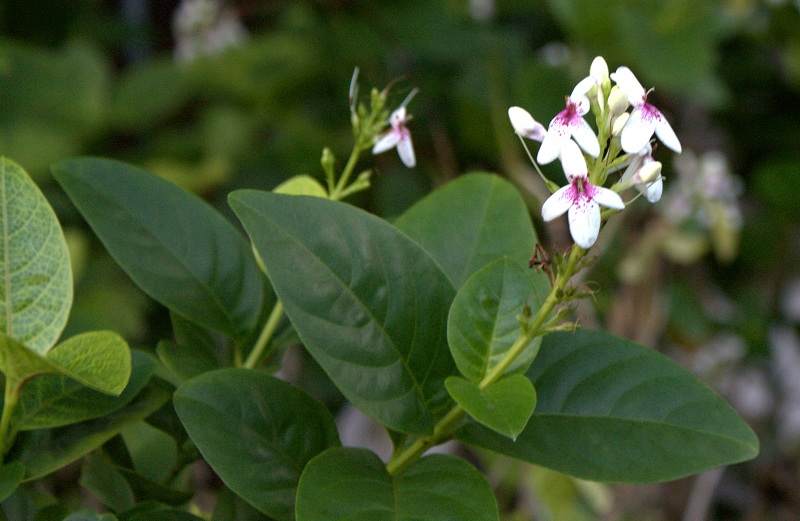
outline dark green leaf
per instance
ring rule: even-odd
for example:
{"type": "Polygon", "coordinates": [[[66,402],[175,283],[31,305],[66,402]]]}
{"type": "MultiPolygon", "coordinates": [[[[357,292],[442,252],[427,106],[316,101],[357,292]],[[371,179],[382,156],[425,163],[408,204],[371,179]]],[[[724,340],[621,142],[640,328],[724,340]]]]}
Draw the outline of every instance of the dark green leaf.
{"type": "Polygon", "coordinates": [[[184,511],[168,509],[158,509],[139,513],[130,517],[127,521],[204,521],[203,519],[184,511]]]}
{"type": "Polygon", "coordinates": [[[93,511],[86,509],[73,513],[64,519],[64,521],[117,521],[118,518],[112,514],[99,514],[93,511]]]}
{"type": "Polygon", "coordinates": [[[214,521],[272,521],[272,519],[257,510],[228,489],[223,487],[218,493],[211,519],[214,521]]]}
{"type": "Polygon", "coordinates": [[[495,498],[486,478],[464,460],[446,455],[431,455],[417,460],[395,478],[387,473],[383,464],[375,454],[365,449],[349,448],[335,448],[322,453],[310,462],[303,473],[298,490],[297,505],[297,521],[481,521],[498,520],[498,512],[495,498]]]}
{"type": "Polygon", "coordinates": [[[175,393],[174,405],[188,433],[204,457],[228,487],[262,512],[280,520],[292,520],[296,486],[303,468],[310,459],[328,447],[340,445],[332,416],[324,405],[287,383],[262,373],[243,369],[222,369],[204,374],[182,385],[175,393]]]}
{"type": "Polygon", "coordinates": [[[363,412],[395,430],[421,434],[431,432],[436,418],[452,403],[444,389],[443,380],[455,370],[445,342],[446,313],[453,297],[453,288],[435,262],[413,242],[385,221],[346,204],[313,197],[284,195],[246,190],[233,192],[229,202],[241,220],[265,264],[278,296],[304,344],[346,397],[363,412]]]}
{"type": "Polygon", "coordinates": [[[132,365],[131,376],[125,389],[119,396],[111,396],[86,387],[66,376],[59,374],[45,374],[32,379],[25,384],[18,405],[18,429],[26,430],[57,427],[106,415],[128,404],[142,389],[149,380],[155,368],[155,362],[150,356],[138,351],[132,351],[132,365]]]}
{"type": "Polygon", "coordinates": [[[546,336],[539,354],[528,373],[537,390],[538,405],[525,429],[514,442],[477,424],[468,424],[456,434],[464,441],[588,480],[639,483],[671,480],[720,466],[748,460],[758,455],[759,443],[754,433],[729,405],[694,376],[668,358],[650,349],[599,331],[579,330],[574,333],[554,333],[546,336]]]}
{"type": "Polygon", "coordinates": [[[153,501],[176,507],[185,504],[194,497],[194,492],[186,492],[173,489],[152,481],[146,477],[131,470],[117,467],[117,470],[124,478],[138,497],[145,497],[153,501]]]}
{"type": "Polygon", "coordinates": [[[116,161],[93,158],[80,158],[63,161],[53,166],[53,174],[113,257],[145,293],[172,310],[199,324],[242,338],[255,328],[264,296],[264,285],[249,246],[236,229],[208,204],[192,194],[141,169],[116,161]]]}
{"type": "Polygon", "coordinates": [[[524,428],[534,410],[536,403],[536,391],[528,378],[522,374],[514,374],[503,378],[484,389],[480,388],[475,384],[461,377],[450,377],[445,382],[448,392],[463,409],[478,422],[495,431],[512,439],[516,438],[524,428]]]}
{"type": "Polygon", "coordinates": [[[118,470],[109,462],[105,458],[101,452],[95,452],[83,461],[80,481],[80,485],[88,490],[106,506],[117,512],[121,512],[127,510],[133,506],[136,501],[132,490],[128,483],[118,470]]]}
{"type": "Polygon", "coordinates": [[[195,346],[190,346],[183,344],[175,344],[169,341],[163,340],[158,343],[156,350],[159,358],[166,368],[172,371],[177,377],[177,381],[181,382],[212,370],[220,368],[218,362],[207,350],[199,349],[195,346]]]}
{"type": "Polygon", "coordinates": [[[0,502],[1,502],[8,498],[17,488],[23,480],[25,472],[24,466],[17,462],[13,462],[0,467],[0,502]]]}
{"type": "Polygon", "coordinates": [[[506,256],[520,263],[525,263],[530,258],[537,240],[527,208],[517,190],[505,180],[495,175],[475,173],[462,176],[438,189],[414,205],[395,222],[396,226],[416,241],[439,263],[455,288],[459,288],[473,273],[502,256],[506,256]]]}
{"type": "Polygon", "coordinates": [[[147,417],[169,400],[171,396],[171,389],[165,384],[152,380],[133,401],[126,406],[102,418],[55,429],[40,429],[21,433],[8,457],[8,461],[19,461],[26,467],[26,480],[32,480],[43,476],[61,468],[94,450],[129,426],[147,417]]]}
{"type": "MultiPolygon", "coordinates": [[[[477,383],[493,369],[522,334],[519,317],[527,305],[534,315],[549,292],[546,276],[540,274],[531,276],[526,270],[510,259],[503,258],[483,268],[468,279],[458,292],[452,304],[448,318],[448,340],[453,357],[460,371],[468,380],[477,383]]],[[[535,357],[541,343],[541,337],[537,337],[528,344],[506,372],[525,372],[535,357]]]]}

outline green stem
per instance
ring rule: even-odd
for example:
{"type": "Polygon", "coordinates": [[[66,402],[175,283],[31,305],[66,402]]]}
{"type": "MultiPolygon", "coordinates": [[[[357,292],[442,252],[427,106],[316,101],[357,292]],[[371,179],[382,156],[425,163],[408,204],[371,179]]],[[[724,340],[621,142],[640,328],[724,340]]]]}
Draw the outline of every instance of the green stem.
{"type": "MultiPolygon", "coordinates": [[[[556,280],[546,300],[526,329],[500,361],[478,384],[480,388],[484,389],[499,379],[533,339],[545,333],[542,327],[554,308],[562,299],[562,295],[567,284],[576,271],[578,263],[588,252],[574,244],[567,263],[557,275],[556,280]]],[[[386,466],[387,472],[393,476],[398,474],[410,464],[431,448],[451,438],[456,427],[466,413],[459,405],[454,405],[446,415],[436,424],[432,435],[420,438],[390,460],[386,466]]]]}
{"type": "Polygon", "coordinates": [[[340,200],[349,180],[354,170],[362,150],[360,143],[356,143],[345,166],[341,176],[334,189],[329,196],[331,200],[340,200]]]}
{"type": "Polygon", "coordinates": [[[18,403],[19,395],[19,387],[17,382],[7,376],[6,379],[4,402],[2,414],[0,417],[0,460],[4,460],[5,456],[12,444],[16,435],[16,431],[11,424],[11,419],[18,403]]]}
{"type": "Polygon", "coordinates": [[[275,331],[283,315],[283,306],[279,299],[275,304],[253,348],[247,358],[242,367],[250,369],[255,368],[258,364],[266,355],[264,354],[275,331]]]}

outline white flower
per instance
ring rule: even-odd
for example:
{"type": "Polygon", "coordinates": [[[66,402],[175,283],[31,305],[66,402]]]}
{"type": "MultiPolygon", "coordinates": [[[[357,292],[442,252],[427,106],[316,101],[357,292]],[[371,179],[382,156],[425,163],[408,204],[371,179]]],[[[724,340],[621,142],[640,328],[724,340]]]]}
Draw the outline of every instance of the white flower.
{"type": "Polygon", "coordinates": [[[535,120],[526,110],[516,106],[508,108],[508,115],[514,129],[515,133],[522,137],[542,142],[547,132],[543,125],[535,120]]]}
{"type": "Polygon", "coordinates": [[[629,68],[622,66],[609,76],[627,94],[633,110],[621,134],[621,146],[626,153],[637,153],[643,149],[655,133],[663,144],[678,153],[682,150],[681,144],[667,120],[657,108],[647,102],[647,94],[645,90],[629,68]]]}
{"type": "Polygon", "coordinates": [[[593,157],[598,157],[600,152],[599,142],[593,130],[583,118],[590,108],[590,104],[586,94],[595,84],[594,78],[590,76],[580,81],[566,102],[566,108],[554,117],[550,124],[537,156],[537,161],[541,164],[547,164],[559,157],[562,147],[573,137],[583,150],[593,157]]]}
{"type": "Polygon", "coordinates": [[[406,116],[406,110],[405,105],[402,105],[390,115],[389,121],[392,128],[379,139],[375,144],[372,150],[373,154],[379,154],[396,147],[399,155],[403,163],[409,168],[413,168],[416,163],[412,140],[409,130],[406,127],[406,123],[411,119],[411,115],[406,116]]]}
{"type": "Polygon", "coordinates": [[[548,222],[568,212],[568,219],[571,236],[577,245],[585,249],[590,248],[595,242],[598,236],[601,222],[601,216],[600,205],[619,210],[624,209],[624,203],[619,195],[610,189],[590,184],[588,178],[588,172],[586,162],[577,145],[569,139],[564,143],[560,157],[563,169],[568,180],[569,184],[559,189],[546,200],[542,208],[542,216],[544,221],[548,222]]]}
{"type": "Polygon", "coordinates": [[[637,190],[641,193],[645,195],[649,202],[654,203],[660,200],[663,192],[663,178],[661,175],[661,170],[662,164],[652,158],[652,146],[648,143],[638,154],[634,155],[620,181],[621,186],[630,186],[630,183],[634,184],[637,190]]]}

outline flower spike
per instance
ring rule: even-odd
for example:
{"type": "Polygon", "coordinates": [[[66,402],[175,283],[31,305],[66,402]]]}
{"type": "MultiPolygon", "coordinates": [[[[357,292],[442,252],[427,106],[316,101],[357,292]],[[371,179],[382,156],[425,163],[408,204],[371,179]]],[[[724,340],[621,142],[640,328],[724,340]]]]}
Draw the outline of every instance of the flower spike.
{"type": "Polygon", "coordinates": [[[647,102],[647,93],[628,67],[622,66],[609,76],[627,94],[633,110],[621,134],[621,146],[626,153],[637,153],[643,149],[655,133],[663,144],[678,153],[682,150],[681,144],[669,123],[660,111],[655,107],[647,102]]]}

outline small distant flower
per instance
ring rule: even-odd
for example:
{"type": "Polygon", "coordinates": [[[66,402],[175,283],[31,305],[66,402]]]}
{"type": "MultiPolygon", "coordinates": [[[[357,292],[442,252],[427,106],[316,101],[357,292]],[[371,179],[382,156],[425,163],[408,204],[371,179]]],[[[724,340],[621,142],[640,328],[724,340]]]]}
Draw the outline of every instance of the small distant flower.
{"type": "Polygon", "coordinates": [[[666,119],[658,109],[647,102],[647,94],[645,90],[628,67],[621,66],[610,76],[627,95],[633,110],[621,134],[621,146],[626,153],[637,153],[643,149],[655,133],[663,144],[678,153],[683,149],[675,133],[666,119]]]}
{"type": "Polygon", "coordinates": [[[593,185],[589,183],[587,165],[582,153],[574,142],[569,140],[564,143],[560,156],[562,166],[569,183],[552,194],[544,203],[542,209],[542,217],[547,223],[567,212],[571,236],[577,245],[585,249],[590,248],[595,242],[599,233],[601,221],[600,205],[619,210],[624,209],[624,203],[617,193],[607,188],[593,185]]]}
{"type": "Polygon", "coordinates": [[[237,45],[247,39],[248,34],[237,13],[232,9],[225,6],[218,0],[182,0],[175,12],[173,19],[173,31],[175,39],[175,59],[186,64],[203,56],[210,56],[218,54],[226,49],[237,45]]]}
{"type": "Polygon", "coordinates": [[[405,124],[411,119],[411,116],[406,114],[406,110],[405,105],[402,105],[390,115],[389,122],[392,128],[381,137],[375,144],[372,150],[373,154],[379,154],[396,147],[399,155],[403,163],[409,168],[413,168],[416,163],[412,140],[410,133],[405,124]]]}
{"type": "Polygon", "coordinates": [[[535,120],[526,110],[516,106],[508,108],[508,115],[514,129],[515,133],[522,137],[537,141],[542,142],[547,132],[543,125],[535,120]]]}
{"type": "Polygon", "coordinates": [[[573,137],[583,150],[593,157],[598,157],[600,150],[598,139],[591,127],[582,117],[590,110],[590,104],[586,94],[594,84],[594,77],[590,76],[578,83],[570,96],[566,101],[566,108],[554,117],[550,124],[537,156],[537,161],[541,164],[546,164],[551,162],[559,156],[563,148],[573,137]]]}
{"type": "Polygon", "coordinates": [[[640,193],[644,194],[649,202],[654,203],[660,200],[663,192],[663,179],[661,175],[661,170],[662,164],[652,158],[652,146],[648,143],[639,153],[634,156],[620,180],[620,184],[630,186],[628,183],[632,183],[640,193]]]}

